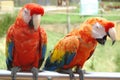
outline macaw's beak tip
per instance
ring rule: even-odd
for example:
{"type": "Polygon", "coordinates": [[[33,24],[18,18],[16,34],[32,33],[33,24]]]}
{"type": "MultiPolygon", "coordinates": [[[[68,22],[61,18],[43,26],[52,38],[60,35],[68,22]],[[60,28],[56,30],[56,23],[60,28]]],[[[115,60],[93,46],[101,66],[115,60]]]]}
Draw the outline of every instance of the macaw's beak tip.
{"type": "Polygon", "coordinates": [[[114,45],[116,41],[115,39],[112,43],[112,45],[114,45]]]}
{"type": "Polygon", "coordinates": [[[112,41],[112,45],[114,45],[116,41],[116,32],[115,28],[110,28],[108,32],[108,36],[110,37],[112,41]]]}

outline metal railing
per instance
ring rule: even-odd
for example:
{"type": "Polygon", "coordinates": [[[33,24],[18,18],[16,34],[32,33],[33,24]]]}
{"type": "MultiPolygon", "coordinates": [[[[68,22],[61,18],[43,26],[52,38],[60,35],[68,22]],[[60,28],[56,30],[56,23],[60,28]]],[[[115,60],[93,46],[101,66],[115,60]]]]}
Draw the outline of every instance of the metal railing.
{"type": "MultiPolygon", "coordinates": [[[[83,75],[85,76],[85,80],[120,80],[120,73],[116,72],[87,72],[83,75]]],[[[55,72],[47,71],[42,71],[44,72],[39,72],[39,80],[69,80],[69,75],[68,74],[64,74],[55,72]]],[[[28,72],[18,72],[17,75],[17,80],[32,80],[32,73],[28,72]]],[[[0,70],[0,80],[11,80],[11,72],[6,70],[0,70]]],[[[77,74],[75,74],[76,80],[79,80],[79,75],[77,74]]]]}

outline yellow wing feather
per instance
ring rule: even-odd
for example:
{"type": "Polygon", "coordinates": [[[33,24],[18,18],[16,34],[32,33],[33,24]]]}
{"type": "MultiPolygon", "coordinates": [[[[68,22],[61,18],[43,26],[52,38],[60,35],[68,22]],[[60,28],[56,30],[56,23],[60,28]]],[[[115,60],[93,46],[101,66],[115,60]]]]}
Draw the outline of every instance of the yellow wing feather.
{"type": "Polygon", "coordinates": [[[72,52],[76,52],[78,47],[79,47],[79,40],[77,36],[67,36],[69,37],[65,37],[58,42],[55,47],[52,53],[51,58],[51,62],[53,62],[57,60],[57,61],[61,61],[64,56],[66,53],[67,52],[69,52],[71,55],[72,52]]]}

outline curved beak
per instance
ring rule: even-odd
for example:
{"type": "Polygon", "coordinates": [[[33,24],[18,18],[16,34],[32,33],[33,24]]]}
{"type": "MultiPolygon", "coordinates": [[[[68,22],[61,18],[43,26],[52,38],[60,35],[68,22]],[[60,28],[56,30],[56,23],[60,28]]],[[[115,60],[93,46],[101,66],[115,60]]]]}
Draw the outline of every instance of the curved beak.
{"type": "Polygon", "coordinates": [[[115,28],[110,28],[108,32],[108,35],[112,41],[112,44],[113,46],[116,40],[116,32],[115,28]]]}
{"type": "Polygon", "coordinates": [[[34,14],[33,17],[33,22],[34,30],[36,31],[38,28],[40,24],[41,19],[41,15],[34,14]]]}

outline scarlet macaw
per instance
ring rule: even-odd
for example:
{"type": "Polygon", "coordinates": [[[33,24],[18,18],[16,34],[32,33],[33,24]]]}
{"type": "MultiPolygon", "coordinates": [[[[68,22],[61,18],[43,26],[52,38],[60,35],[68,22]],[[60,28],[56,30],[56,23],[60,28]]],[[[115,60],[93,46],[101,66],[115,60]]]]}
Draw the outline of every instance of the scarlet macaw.
{"type": "Polygon", "coordinates": [[[81,70],[84,64],[91,56],[94,52],[97,45],[97,42],[103,45],[105,44],[107,36],[108,36],[112,39],[113,43],[111,44],[114,44],[116,39],[116,32],[114,27],[114,23],[103,18],[97,17],[93,17],[95,18],[90,18],[85,21],[80,27],[79,29],[75,29],[69,33],[56,44],[53,50],[52,52],[51,50],[51,55],[47,58],[44,69],[46,70],[53,71],[57,71],[67,73],[69,73],[70,77],[70,80],[75,79],[72,69],[74,67],[76,67],[76,71],[79,75],[80,80],[84,80],[84,76],[82,70],[81,70]]]}
{"type": "Polygon", "coordinates": [[[12,71],[11,72],[12,80],[15,80],[16,78],[16,73],[19,71],[31,71],[33,74],[33,78],[34,80],[38,80],[38,70],[41,66],[44,60],[45,55],[46,51],[47,43],[47,35],[44,29],[40,27],[41,16],[45,15],[44,14],[44,9],[40,5],[33,3],[29,3],[25,5],[24,6],[20,11],[17,17],[15,22],[10,27],[8,30],[6,38],[6,59],[7,69],[12,71]]]}

